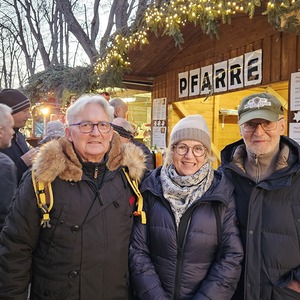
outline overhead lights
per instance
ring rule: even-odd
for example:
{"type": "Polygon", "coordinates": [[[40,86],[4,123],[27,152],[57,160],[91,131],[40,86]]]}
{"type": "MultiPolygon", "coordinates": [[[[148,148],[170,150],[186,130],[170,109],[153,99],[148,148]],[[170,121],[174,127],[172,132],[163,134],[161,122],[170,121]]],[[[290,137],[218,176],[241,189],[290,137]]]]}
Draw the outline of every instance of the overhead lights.
{"type": "Polygon", "coordinates": [[[132,102],[136,101],[136,98],[132,97],[127,97],[129,98],[121,98],[123,101],[129,103],[127,102],[132,102]]]}

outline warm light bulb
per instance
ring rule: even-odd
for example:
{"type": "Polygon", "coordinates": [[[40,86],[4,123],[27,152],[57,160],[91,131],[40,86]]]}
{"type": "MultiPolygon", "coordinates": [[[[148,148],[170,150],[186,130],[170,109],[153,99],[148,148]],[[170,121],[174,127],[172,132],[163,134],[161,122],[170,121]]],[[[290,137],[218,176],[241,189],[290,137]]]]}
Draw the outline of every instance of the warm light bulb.
{"type": "Polygon", "coordinates": [[[49,108],[47,107],[43,107],[42,109],[41,107],[41,112],[43,115],[47,115],[49,112],[49,108]]]}

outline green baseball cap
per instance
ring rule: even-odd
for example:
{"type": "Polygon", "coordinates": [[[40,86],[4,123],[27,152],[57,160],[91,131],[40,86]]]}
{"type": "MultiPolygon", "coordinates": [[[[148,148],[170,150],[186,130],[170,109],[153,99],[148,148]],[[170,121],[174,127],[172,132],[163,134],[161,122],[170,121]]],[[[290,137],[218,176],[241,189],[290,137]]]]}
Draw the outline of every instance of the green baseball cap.
{"type": "Polygon", "coordinates": [[[277,121],[280,115],[284,115],[284,111],[283,107],[281,103],[274,95],[266,93],[261,93],[257,94],[253,94],[248,96],[243,99],[238,109],[238,124],[241,125],[253,119],[264,119],[270,121],[277,121]]]}

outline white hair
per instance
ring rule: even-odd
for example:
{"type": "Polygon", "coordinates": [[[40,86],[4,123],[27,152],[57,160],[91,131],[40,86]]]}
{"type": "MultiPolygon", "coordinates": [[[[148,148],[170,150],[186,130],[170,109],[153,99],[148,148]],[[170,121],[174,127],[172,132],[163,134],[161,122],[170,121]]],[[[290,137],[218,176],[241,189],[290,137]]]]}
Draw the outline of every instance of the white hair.
{"type": "Polygon", "coordinates": [[[104,97],[98,94],[85,94],[78,98],[75,103],[68,108],[66,114],[66,118],[68,125],[72,123],[75,117],[81,113],[87,105],[92,103],[97,104],[102,107],[110,122],[112,121],[114,117],[112,108],[104,97]]]}
{"type": "Polygon", "coordinates": [[[6,127],[8,123],[9,119],[9,115],[11,115],[12,111],[12,110],[13,109],[8,106],[4,104],[0,103],[0,126],[2,127],[6,127]]]}

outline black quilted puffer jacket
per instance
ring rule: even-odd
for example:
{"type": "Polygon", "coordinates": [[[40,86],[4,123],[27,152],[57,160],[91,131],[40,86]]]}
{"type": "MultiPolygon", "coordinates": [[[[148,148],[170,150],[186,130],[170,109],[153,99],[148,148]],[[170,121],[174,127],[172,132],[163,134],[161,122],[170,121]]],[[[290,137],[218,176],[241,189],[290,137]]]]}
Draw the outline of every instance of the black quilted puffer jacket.
{"type": "Polygon", "coordinates": [[[143,183],[141,188],[144,198],[144,207],[147,217],[147,224],[143,225],[139,220],[135,221],[130,248],[130,268],[132,282],[138,299],[147,300],[169,299],[176,300],[198,299],[229,300],[232,296],[239,280],[241,267],[240,265],[243,255],[242,247],[236,225],[236,219],[235,208],[232,194],[233,187],[227,178],[215,171],[213,183],[206,193],[189,207],[182,217],[177,231],[174,217],[168,202],[162,195],[160,168],[153,172],[143,183]]]}

